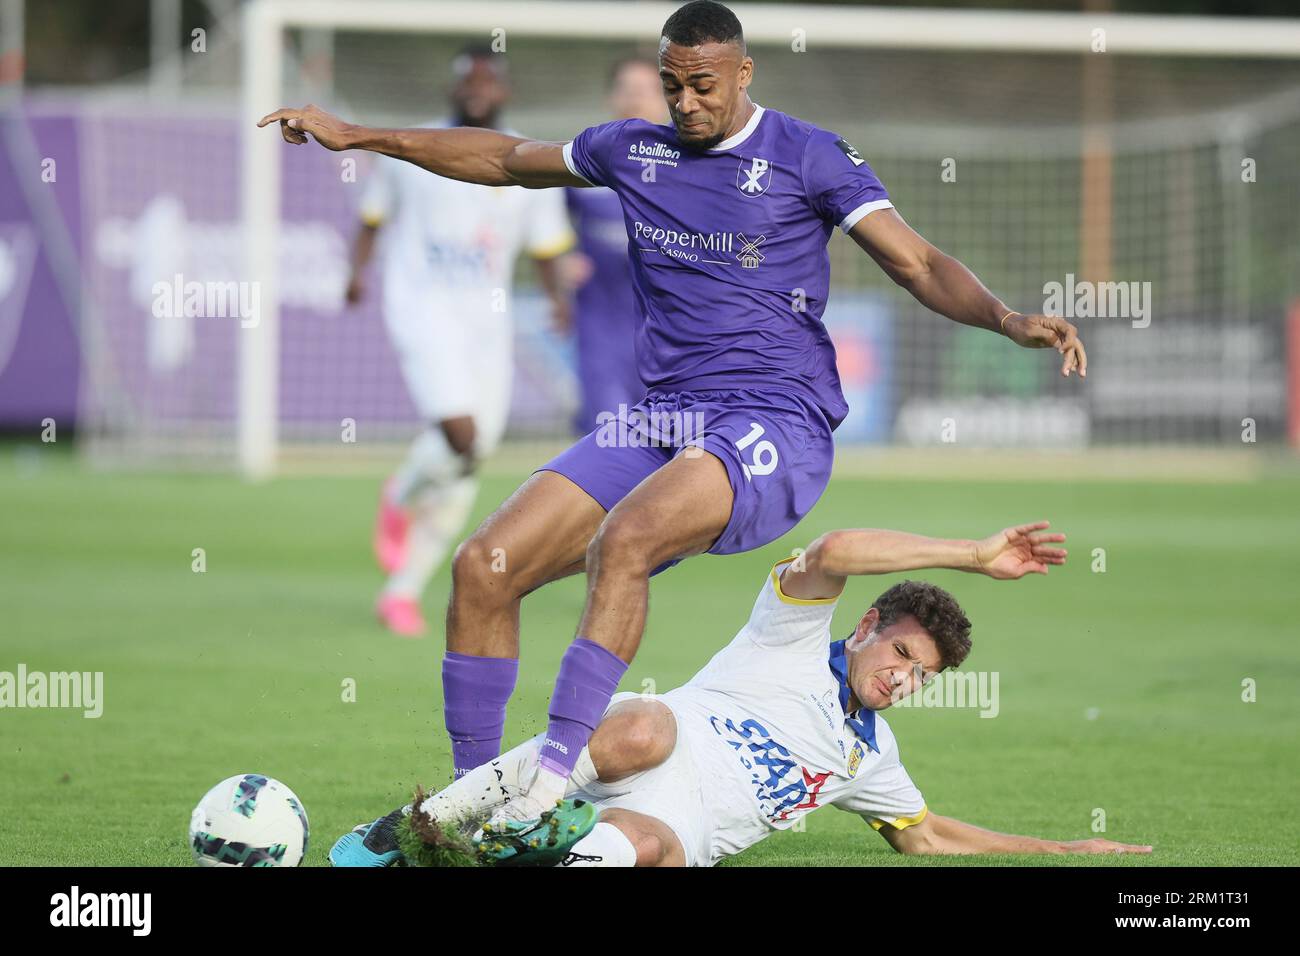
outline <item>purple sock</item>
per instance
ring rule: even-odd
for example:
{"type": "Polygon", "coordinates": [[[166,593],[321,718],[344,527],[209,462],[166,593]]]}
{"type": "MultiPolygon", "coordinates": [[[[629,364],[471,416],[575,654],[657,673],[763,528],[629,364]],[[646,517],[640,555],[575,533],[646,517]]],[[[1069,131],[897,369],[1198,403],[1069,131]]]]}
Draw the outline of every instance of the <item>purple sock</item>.
{"type": "Polygon", "coordinates": [[[571,775],[582,750],[599,723],[628,665],[601,645],[578,637],[565,652],[556,681],[549,709],[550,720],[539,759],[540,766],[566,779],[571,775]]]}
{"type": "Polygon", "coordinates": [[[498,756],[506,718],[506,706],[515,686],[518,670],[518,660],[471,656],[447,651],[444,656],[442,668],[445,725],[452,742],[455,779],[498,756]]]}

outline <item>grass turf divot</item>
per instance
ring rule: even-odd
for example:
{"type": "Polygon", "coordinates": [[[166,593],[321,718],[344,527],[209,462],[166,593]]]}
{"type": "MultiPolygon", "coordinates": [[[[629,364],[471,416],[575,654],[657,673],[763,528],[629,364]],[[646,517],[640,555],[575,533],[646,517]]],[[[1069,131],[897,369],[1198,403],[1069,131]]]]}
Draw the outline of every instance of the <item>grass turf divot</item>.
{"type": "Polygon", "coordinates": [[[418,785],[413,800],[413,811],[399,822],[396,831],[398,843],[408,866],[419,867],[471,867],[481,865],[473,848],[462,827],[449,823],[440,823],[421,808],[427,796],[418,785]]]}

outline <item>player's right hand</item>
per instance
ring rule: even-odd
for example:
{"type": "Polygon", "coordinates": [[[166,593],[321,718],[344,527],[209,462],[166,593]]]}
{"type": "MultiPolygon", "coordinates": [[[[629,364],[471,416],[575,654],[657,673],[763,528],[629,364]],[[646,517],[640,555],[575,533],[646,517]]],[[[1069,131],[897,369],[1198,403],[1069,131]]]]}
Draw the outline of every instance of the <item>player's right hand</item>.
{"type": "Polygon", "coordinates": [[[260,129],[278,120],[284,141],[297,145],[306,144],[309,135],[325,148],[336,151],[350,148],[350,133],[357,128],[313,105],[309,104],[301,108],[283,108],[265,116],[256,124],[260,129]]]}

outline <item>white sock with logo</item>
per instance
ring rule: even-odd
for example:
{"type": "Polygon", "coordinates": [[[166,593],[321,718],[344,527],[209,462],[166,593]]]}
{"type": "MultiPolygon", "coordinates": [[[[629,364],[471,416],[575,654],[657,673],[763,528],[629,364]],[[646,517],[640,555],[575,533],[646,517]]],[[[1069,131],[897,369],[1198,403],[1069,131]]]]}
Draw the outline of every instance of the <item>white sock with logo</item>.
{"type": "Polygon", "coordinates": [[[598,822],[591,832],[574,846],[564,861],[556,866],[563,867],[632,867],[636,865],[636,849],[629,839],[618,827],[606,822],[598,822]]]}
{"type": "Polygon", "coordinates": [[[470,771],[439,792],[428,797],[420,808],[441,823],[461,824],[477,816],[486,815],[523,793],[523,780],[531,776],[542,734],[470,771]]]}
{"type": "MultiPolygon", "coordinates": [[[[439,822],[459,824],[475,817],[489,814],[522,794],[533,779],[537,765],[536,758],[545,734],[539,734],[497,758],[470,771],[444,789],[428,797],[420,807],[439,822]]],[[[596,770],[585,747],[565,791],[566,796],[571,795],[596,778],[596,770]]]]}

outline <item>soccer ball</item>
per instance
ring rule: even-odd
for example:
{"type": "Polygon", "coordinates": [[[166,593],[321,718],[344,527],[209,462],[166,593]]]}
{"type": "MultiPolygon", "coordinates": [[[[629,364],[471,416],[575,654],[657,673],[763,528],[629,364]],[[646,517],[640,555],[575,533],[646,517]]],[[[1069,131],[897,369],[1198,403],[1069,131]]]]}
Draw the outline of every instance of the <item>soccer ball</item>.
{"type": "Polygon", "coordinates": [[[189,843],[197,865],[205,867],[231,867],[298,866],[306,854],[308,845],[308,818],[302,803],[287,786],[276,780],[260,774],[241,774],[225,779],[207,792],[192,813],[189,828],[189,843]]]}

